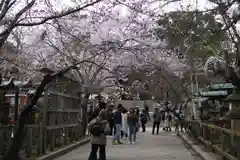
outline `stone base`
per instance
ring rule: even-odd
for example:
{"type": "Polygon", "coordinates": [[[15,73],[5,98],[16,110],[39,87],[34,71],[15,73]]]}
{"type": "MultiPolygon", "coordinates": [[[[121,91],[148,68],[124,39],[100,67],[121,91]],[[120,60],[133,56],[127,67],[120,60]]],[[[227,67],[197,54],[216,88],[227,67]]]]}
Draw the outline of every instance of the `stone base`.
{"type": "Polygon", "coordinates": [[[231,128],[233,131],[240,132],[240,119],[233,119],[235,120],[231,120],[231,128]]]}

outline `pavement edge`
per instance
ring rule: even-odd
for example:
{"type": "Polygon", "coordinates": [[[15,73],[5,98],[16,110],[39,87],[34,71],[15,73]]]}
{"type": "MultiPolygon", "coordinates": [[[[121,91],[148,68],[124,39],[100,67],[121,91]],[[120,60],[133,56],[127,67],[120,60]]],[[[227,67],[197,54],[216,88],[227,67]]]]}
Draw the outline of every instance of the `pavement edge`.
{"type": "Polygon", "coordinates": [[[179,137],[193,150],[201,159],[206,160],[215,160],[215,159],[211,157],[208,153],[202,150],[199,145],[195,144],[197,143],[195,142],[188,137],[188,136],[184,134],[180,134],[179,137]]]}
{"type": "Polygon", "coordinates": [[[37,158],[36,160],[52,160],[65,154],[83,145],[88,143],[89,141],[90,143],[91,138],[89,137],[87,137],[83,139],[78,142],[75,143],[62,148],[56,151],[51,152],[47,154],[37,158]]]}

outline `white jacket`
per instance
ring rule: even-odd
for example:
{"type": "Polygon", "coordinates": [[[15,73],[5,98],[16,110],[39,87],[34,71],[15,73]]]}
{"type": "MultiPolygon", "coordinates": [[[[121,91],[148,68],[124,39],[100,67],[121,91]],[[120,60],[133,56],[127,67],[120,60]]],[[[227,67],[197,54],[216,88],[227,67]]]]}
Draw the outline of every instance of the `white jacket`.
{"type": "Polygon", "coordinates": [[[128,133],[128,129],[127,120],[127,112],[126,114],[122,114],[122,131],[126,133],[128,133]]]}

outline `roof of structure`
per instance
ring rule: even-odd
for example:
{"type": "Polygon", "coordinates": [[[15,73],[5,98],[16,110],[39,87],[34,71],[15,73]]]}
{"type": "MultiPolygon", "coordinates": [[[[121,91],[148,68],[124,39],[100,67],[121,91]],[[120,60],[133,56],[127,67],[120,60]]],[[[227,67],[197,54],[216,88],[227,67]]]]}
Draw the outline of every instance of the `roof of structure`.
{"type": "Polygon", "coordinates": [[[0,87],[4,88],[8,88],[23,87],[31,87],[33,85],[31,79],[30,79],[27,81],[22,81],[16,80],[13,78],[8,79],[10,80],[3,80],[0,85],[0,87]]]}

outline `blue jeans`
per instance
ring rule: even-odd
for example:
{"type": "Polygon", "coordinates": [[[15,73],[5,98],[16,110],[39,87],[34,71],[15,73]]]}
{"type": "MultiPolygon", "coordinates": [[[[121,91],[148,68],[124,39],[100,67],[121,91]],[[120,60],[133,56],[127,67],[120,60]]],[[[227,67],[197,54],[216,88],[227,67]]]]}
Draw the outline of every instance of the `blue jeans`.
{"type": "Polygon", "coordinates": [[[136,134],[137,126],[135,125],[129,125],[129,141],[132,142],[132,141],[135,142],[136,140],[136,134]]]}
{"type": "Polygon", "coordinates": [[[116,133],[115,134],[113,138],[114,141],[116,141],[120,142],[120,138],[121,132],[122,124],[115,124],[116,133]]]}

